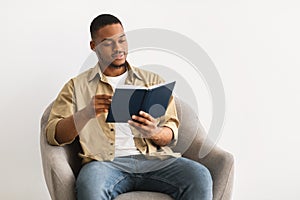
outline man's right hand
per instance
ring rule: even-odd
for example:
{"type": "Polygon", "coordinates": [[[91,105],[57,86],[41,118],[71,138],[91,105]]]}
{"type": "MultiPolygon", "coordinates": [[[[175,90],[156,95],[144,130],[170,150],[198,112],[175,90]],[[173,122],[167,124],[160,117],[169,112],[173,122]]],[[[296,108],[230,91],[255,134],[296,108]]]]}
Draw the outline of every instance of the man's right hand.
{"type": "Polygon", "coordinates": [[[64,143],[72,141],[78,134],[90,119],[97,117],[102,113],[107,112],[108,112],[111,102],[112,96],[110,95],[103,94],[101,95],[97,95],[93,96],[93,97],[88,105],[83,109],[77,112],[73,115],[59,121],[56,127],[56,132],[55,137],[59,144],[64,143]]]}
{"type": "Polygon", "coordinates": [[[108,112],[112,99],[112,95],[104,94],[100,94],[102,95],[97,95],[93,96],[89,104],[87,105],[85,109],[87,114],[88,118],[92,118],[97,117],[102,113],[108,112]]]}

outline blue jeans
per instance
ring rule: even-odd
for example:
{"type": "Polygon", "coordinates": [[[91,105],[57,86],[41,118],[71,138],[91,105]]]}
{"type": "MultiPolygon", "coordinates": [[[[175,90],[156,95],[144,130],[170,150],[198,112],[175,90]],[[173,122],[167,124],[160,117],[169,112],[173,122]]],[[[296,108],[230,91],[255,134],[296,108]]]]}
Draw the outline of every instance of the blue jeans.
{"type": "Polygon", "coordinates": [[[206,167],[194,161],[184,158],[171,158],[164,160],[149,160],[140,155],[136,156],[131,156],[116,158],[111,162],[107,162],[93,161],[83,166],[77,178],[76,184],[77,198],[79,200],[110,200],[115,198],[119,195],[131,191],[153,191],[167,194],[177,200],[212,200],[212,179],[210,173],[206,167]]]}

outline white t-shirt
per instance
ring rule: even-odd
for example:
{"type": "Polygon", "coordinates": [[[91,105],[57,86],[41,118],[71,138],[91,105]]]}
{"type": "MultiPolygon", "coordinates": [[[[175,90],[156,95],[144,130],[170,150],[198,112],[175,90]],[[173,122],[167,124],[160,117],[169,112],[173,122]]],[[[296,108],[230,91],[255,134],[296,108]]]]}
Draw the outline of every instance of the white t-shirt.
{"type": "MultiPolygon", "coordinates": [[[[132,155],[136,155],[140,154],[136,147],[133,139],[133,135],[131,131],[130,127],[128,123],[115,123],[115,157],[119,157],[132,155]]],[[[112,77],[107,76],[107,79],[110,84],[115,91],[116,86],[119,85],[124,85],[126,79],[128,75],[128,71],[126,71],[126,72],[118,76],[112,77]]]]}

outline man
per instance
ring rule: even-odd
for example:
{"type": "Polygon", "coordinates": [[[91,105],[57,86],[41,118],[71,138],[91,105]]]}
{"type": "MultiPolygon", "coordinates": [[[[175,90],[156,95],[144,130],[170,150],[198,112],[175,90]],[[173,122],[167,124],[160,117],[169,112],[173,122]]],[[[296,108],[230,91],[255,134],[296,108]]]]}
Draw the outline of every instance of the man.
{"type": "Polygon", "coordinates": [[[177,144],[179,122],[177,116],[174,100],[171,96],[166,113],[163,117],[155,119],[149,114],[142,111],[126,123],[105,123],[114,90],[117,86],[125,84],[149,86],[163,82],[162,78],[155,74],[132,66],[126,61],[128,46],[123,27],[119,19],[109,14],[102,14],[93,20],[90,27],[91,37],[90,47],[97,55],[99,60],[96,66],[71,79],[62,89],[53,105],[46,129],[48,142],[53,145],[61,145],[71,144],[78,135],[83,152],[79,155],[83,158],[83,166],[77,178],[76,185],[77,196],[79,200],[113,199],[123,193],[136,190],[145,190],[165,193],[176,199],[185,199],[189,200],[198,199],[212,199],[212,180],[209,172],[203,165],[188,159],[175,156],[170,147],[177,144]]]}

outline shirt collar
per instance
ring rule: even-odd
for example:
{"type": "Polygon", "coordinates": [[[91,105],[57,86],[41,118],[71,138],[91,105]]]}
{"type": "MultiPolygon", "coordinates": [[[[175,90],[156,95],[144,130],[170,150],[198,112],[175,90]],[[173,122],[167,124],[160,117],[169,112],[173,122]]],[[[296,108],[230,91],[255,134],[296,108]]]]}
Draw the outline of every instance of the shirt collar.
{"type": "MultiPolygon", "coordinates": [[[[88,81],[90,82],[91,81],[95,78],[97,77],[101,80],[106,79],[105,75],[102,72],[100,68],[100,66],[98,62],[97,63],[92,69],[88,77],[88,81]]],[[[131,79],[134,76],[141,80],[142,80],[141,76],[136,72],[135,67],[131,66],[130,65],[126,60],[126,64],[128,72],[128,75],[131,79]]]]}

